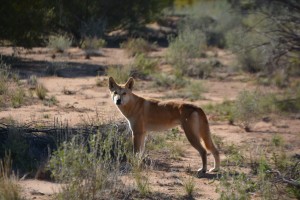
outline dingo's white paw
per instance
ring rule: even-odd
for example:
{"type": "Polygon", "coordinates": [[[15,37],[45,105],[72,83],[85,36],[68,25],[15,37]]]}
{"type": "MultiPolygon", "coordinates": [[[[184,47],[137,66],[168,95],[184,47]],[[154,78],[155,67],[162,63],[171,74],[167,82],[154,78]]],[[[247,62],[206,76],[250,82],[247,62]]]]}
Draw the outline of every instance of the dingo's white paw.
{"type": "Polygon", "coordinates": [[[219,170],[219,168],[213,168],[209,169],[209,172],[218,172],[219,170]]]}

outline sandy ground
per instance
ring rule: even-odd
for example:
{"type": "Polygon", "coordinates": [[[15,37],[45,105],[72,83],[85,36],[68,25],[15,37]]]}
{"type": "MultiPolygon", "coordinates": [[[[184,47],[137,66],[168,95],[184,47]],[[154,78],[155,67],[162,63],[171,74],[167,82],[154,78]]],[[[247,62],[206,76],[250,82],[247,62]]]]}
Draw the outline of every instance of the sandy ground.
{"type": "MultiPolygon", "coordinates": [[[[67,122],[72,126],[82,123],[92,123],[98,120],[119,120],[123,118],[111,101],[109,92],[106,85],[107,77],[102,76],[67,78],[52,76],[38,78],[38,81],[44,85],[48,91],[48,97],[55,96],[58,102],[56,105],[50,106],[45,105],[42,101],[38,101],[31,105],[21,107],[16,109],[12,108],[6,108],[0,112],[0,119],[12,119],[22,123],[36,121],[40,122],[51,123],[55,120],[67,122]],[[102,87],[96,86],[97,79],[101,79],[104,82],[102,87]]],[[[253,146],[263,144],[266,140],[270,140],[271,136],[275,134],[281,134],[290,146],[290,153],[299,153],[300,148],[299,135],[300,126],[299,119],[293,119],[284,117],[273,119],[269,122],[265,122],[261,121],[255,124],[251,133],[246,132],[238,126],[229,125],[227,122],[217,120],[207,112],[210,121],[212,133],[223,138],[225,142],[239,145],[247,143],[253,146]]],[[[151,191],[169,195],[172,197],[181,196],[184,192],[183,181],[190,176],[187,172],[188,167],[194,170],[198,169],[201,163],[197,152],[186,141],[179,144],[184,146],[185,154],[178,162],[159,155],[153,155],[159,164],[150,173],[151,191]]],[[[204,81],[205,87],[208,91],[204,95],[204,99],[193,102],[196,105],[201,106],[210,103],[220,103],[225,100],[231,100],[235,99],[238,93],[243,90],[256,90],[258,86],[253,83],[249,77],[241,76],[233,76],[225,80],[209,79],[204,81]]],[[[102,56],[94,57],[88,60],[84,59],[84,53],[79,49],[71,49],[66,54],[60,55],[56,55],[55,61],[63,62],[68,61],[91,64],[109,66],[129,63],[132,59],[127,57],[125,52],[120,49],[113,49],[105,48],[99,52],[102,56]]],[[[26,199],[39,199],[44,200],[51,199],[54,193],[59,190],[59,185],[51,182],[36,180],[24,180],[19,182],[22,189],[22,193],[26,199]]],[[[195,180],[196,184],[196,188],[194,196],[195,199],[217,199],[218,195],[215,190],[218,181],[212,181],[217,175],[213,173],[195,180]]],[[[19,56],[30,60],[39,61],[53,61],[52,57],[53,53],[46,49],[36,48],[30,51],[22,50],[19,56]]],[[[164,98],[170,91],[157,92],[157,89],[149,86],[149,82],[142,81],[138,81],[136,93],[147,97],[164,98]],[[146,89],[138,89],[141,86],[146,89]]],[[[228,59],[233,59],[227,54],[221,51],[218,52],[219,58],[223,63],[228,65],[228,59]]],[[[13,53],[12,48],[0,48],[0,53],[8,55],[13,53]]],[[[166,49],[162,49],[157,52],[152,53],[151,56],[160,58],[166,49]]],[[[209,154],[209,166],[212,166],[213,159],[209,154]]],[[[258,88],[262,90],[273,90],[273,88],[258,88]]],[[[221,151],[221,159],[224,158],[221,151]]]]}

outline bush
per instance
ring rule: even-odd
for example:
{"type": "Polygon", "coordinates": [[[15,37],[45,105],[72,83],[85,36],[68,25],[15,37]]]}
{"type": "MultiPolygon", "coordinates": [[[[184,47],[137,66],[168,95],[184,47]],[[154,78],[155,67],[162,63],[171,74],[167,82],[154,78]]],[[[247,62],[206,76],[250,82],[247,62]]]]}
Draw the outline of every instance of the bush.
{"type": "Polygon", "coordinates": [[[93,50],[105,47],[106,46],[106,42],[105,40],[100,38],[100,39],[96,37],[85,37],[81,45],[81,48],[87,50],[93,50]]]}
{"type": "Polygon", "coordinates": [[[11,75],[10,70],[10,65],[7,65],[2,59],[2,57],[0,57],[0,95],[2,95],[6,93],[8,89],[8,85],[7,83],[9,79],[10,73],[11,75]]]}
{"type": "Polygon", "coordinates": [[[50,36],[48,40],[47,46],[57,52],[63,53],[63,52],[71,47],[72,43],[72,39],[65,35],[53,35],[55,36],[50,36]]]}
{"type": "Polygon", "coordinates": [[[156,47],[152,44],[149,44],[147,41],[142,38],[139,38],[135,39],[130,39],[127,41],[121,44],[121,48],[124,48],[130,57],[135,56],[139,54],[144,53],[144,54],[154,50],[155,48],[156,47]]]}
{"type": "Polygon", "coordinates": [[[147,174],[147,168],[145,173],[143,170],[146,170],[141,167],[143,158],[135,157],[134,156],[131,162],[132,164],[132,174],[136,184],[137,189],[142,197],[144,197],[149,194],[151,190],[149,180],[149,176],[145,175],[146,172],[147,174]]]}
{"type": "Polygon", "coordinates": [[[199,58],[203,52],[206,46],[205,41],[205,35],[201,32],[197,30],[193,31],[189,29],[187,29],[181,32],[180,32],[176,38],[170,38],[169,41],[169,45],[168,50],[166,56],[167,61],[173,65],[176,71],[176,73],[181,74],[187,74],[187,70],[193,62],[195,58],[199,58]]]}
{"type": "Polygon", "coordinates": [[[200,61],[201,62],[196,62],[188,66],[186,70],[186,74],[189,76],[194,77],[205,79],[209,77],[211,74],[213,70],[214,64],[216,63],[212,63],[215,61],[209,60],[208,62],[204,62],[200,61]]]}
{"type": "Polygon", "coordinates": [[[227,172],[222,175],[220,180],[220,184],[217,190],[218,193],[220,193],[220,200],[238,199],[249,200],[251,199],[251,196],[249,192],[253,191],[255,188],[255,182],[254,182],[244,173],[242,173],[238,175],[231,175],[231,174],[227,172]]]}
{"type": "Polygon", "coordinates": [[[46,97],[48,90],[43,86],[45,85],[39,84],[36,86],[36,94],[40,100],[44,100],[46,97]]]}
{"type": "Polygon", "coordinates": [[[23,89],[22,88],[18,88],[14,91],[12,91],[11,97],[11,101],[12,105],[14,108],[18,108],[21,107],[22,103],[23,104],[25,100],[25,93],[23,89]]]}
{"type": "Polygon", "coordinates": [[[168,75],[164,73],[159,73],[161,74],[157,74],[153,75],[154,81],[154,86],[155,86],[172,89],[176,89],[181,88],[187,85],[188,81],[181,76],[175,77],[177,76],[172,75],[168,75]]]}
{"type": "Polygon", "coordinates": [[[130,65],[125,65],[127,66],[109,66],[108,70],[107,71],[107,76],[109,76],[113,77],[116,81],[116,82],[121,83],[125,83],[129,78],[132,74],[132,69],[130,65]]]}
{"type": "Polygon", "coordinates": [[[184,92],[183,91],[185,97],[192,101],[198,100],[203,98],[203,93],[207,91],[206,90],[205,87],[204,87],[202,82],[198,81],[197,82],[193,82],[189,84],[188,85],[185,89],[184,92]]]}
{"type": "Polygon", "coordinates": [[[146,57],[145,54],[142,53],[137,55],[134,58],[133,64],[132,65],[132,69],[137,71],[138,76],[142,76],[142,77],[151,75],[155,70],[157,66],[157,61],[146,57]]]}
{"type": "Polygon", "coordinates": [[[234,118],[238,121],[240,121],[242,125],[245,129],[246,131],[250,131],[250,124],[255,121],[261,116],[262,112],[260,103],[259,94],[256,92],[243,91],[239,93],[235,102],[234,111],[234,118]]]}
{"type": "Polygon", "coordinates": [[[13,173],[12,175],[12,165],[11,154],[9,153],[5,153],[5,155],[0,161],[0,199],[7,200],[19,200],[23,199],[21,196],[20,192],[21,192],[19,185],[17,183],[17,179],[13,173]]]}
{"type": "Polygon", "coordinates": [[[56,199],[101,199],[107,197],[111,198],[114,194],[125,190],[124,185],[121,184],[120,176],[122,172],[119,170],[121,166],[121,161],[128,153],[129,145],[127,137],[127,132],[126,134],[118,132],[118,127],[115,125],[109,125],[103,129],[105,130],[98,130],[96,134],[90,134],[86,140],[78,134],[69,141],[65,141],[62,145],[52,156],[49,163],[50,168],[55,179],[63,183],[67,183],[62,188],[61,192],[57,195],[56,199]]]}
{"type": "Polygon", "coordinates": [[[192,197],[195,191],[195,188],[196,184],[194,178],[195,177],[190,176],[189,178],[184,181],[184,188],[186,193],[188,197],[192,197]]]}
{"type": "Polygon", "coordinates": [[[239,27],[228,32],[226,36],[226,40],[229,48],[235,53],[237,53],[237,56],[240,67],[243,71],[254,73],[262,71],[266,71],[266,65],[268,61],[266,54],[270,51],[264,46],[259,44],[266,42],[266,38],[259,34],[255,32],[247,32],[247,29],[239,27]]]}
{"type": "Polygon", "coordinates": [[[195,4],[194,6],[183,11],[187,16],[180,24],[180,30],[183,30],[187,28],[191,30],[198,30],[202,32],[205,36],[205,42],[207,46],[215,46],[223,49],[226,45],[226,40],[225,36],[228,31],[240,24],[240,18],[238,14],[232,12],[230,5],[227,1],[218,0],[216,1],[207,1],[195,4]]]}
{"type": "Polygon", "coordinates": [[[98,56],[99,54],[99,52],[97,50],[106,46],[106,41],[103,39],[99,39],[96,37],[86,37],[83,41],[81,45],[81,48],[84,49],[84,50],[86,54],[86,58],[89,58],[91,56],[98,56]]]}

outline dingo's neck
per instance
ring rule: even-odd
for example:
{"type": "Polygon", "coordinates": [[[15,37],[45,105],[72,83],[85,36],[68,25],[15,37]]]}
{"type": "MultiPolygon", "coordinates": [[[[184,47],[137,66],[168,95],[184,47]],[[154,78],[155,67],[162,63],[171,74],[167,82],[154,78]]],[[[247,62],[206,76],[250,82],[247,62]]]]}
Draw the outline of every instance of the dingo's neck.
{"type": "Polygon", "coordinates": [[[118,106],[118,108],[124,116],[128,119],[130,119],[132,115],[134,115],[135,112],[136,114],[138,110],[142,108],[143,103],[145,100],[144,98],[137,95],[133,93],[131,93],[130,100],[124,105],[122,105],[118,106]]]}

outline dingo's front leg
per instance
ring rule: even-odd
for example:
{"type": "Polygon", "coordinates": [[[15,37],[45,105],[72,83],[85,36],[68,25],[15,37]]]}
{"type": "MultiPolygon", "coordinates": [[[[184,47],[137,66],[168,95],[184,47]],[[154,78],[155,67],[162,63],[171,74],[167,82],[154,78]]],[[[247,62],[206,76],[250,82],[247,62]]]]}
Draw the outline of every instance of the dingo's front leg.
{"type": "Polygon", "coordinates": [[[146,132],[145,131],[143,127],[143,123],[141,122],[133,122],[135,123],[130,123],[131,129],[132,131],[133,147],[134,154],[138,154],[142,155],[144,151],[145,143],[146,132]]]}
{"type": "Polygon", "coordinates": [[[138,154],[142,155],[144,153],[145,141],[145,136],[146,134],[142,132],[133,132],[133,146],[134,154],[138,154]]]}

